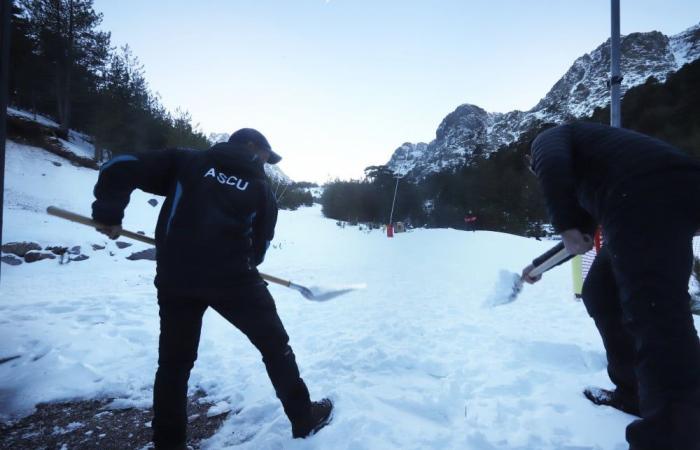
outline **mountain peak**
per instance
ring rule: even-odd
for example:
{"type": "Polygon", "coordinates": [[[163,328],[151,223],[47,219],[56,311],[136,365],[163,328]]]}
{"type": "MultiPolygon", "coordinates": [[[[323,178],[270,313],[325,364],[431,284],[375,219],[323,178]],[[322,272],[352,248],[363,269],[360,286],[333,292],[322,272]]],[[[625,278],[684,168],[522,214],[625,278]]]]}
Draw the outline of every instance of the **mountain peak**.
{"type": "MultiPolygon", "coordinates": [[[[524,132],[541,123],[560,123],[590,115],[595,109],[609,104],[610,38],[590,52],[579,57],[543,98],[528,112],[514,111],[506,113],[491,113],[476,105],[466,103],[461,105],[445,117],[437,128],[435,140],[427,144],[404,144],[396,150],[387,164],[390,169],[408,174],[411,179],[419,180],[433,173],[457,168],[480,154],[490,153],[505,145],[513,142],[524,132]]],[[[677,70],[686,63],[700,58],[700,23],[676,35],[669,37],[658,31],[632,33],[621,37],[621,70],[623,77],[622,90],[623,94],[630,88],[643,83],[652,76],[663,82],[669,74],[677,70]]]]}
{"type": "Polygon", "coordinates": [[[684,31],[670,38],[670,44],[678,67],[681,67],[685,64],[700,58],[700,22],[684,31]]]}

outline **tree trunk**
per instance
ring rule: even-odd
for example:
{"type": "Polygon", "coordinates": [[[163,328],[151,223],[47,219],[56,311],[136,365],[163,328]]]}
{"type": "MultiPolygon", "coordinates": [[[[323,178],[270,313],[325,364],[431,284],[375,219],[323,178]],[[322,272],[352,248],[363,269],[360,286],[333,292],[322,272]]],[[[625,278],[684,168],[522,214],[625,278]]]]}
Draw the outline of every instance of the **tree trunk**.
{"type": "Polygon", "coordinates": [[[56,94],[56,101],[57,113],[59,125],[63,128],[64,118],[64,104],[63,75],[63,69],[59,62],[56,66],[55,84],[56,94]]]}
{"type": "MultiPolygon", "coordinates": [[[[56,55],[55,66],[55,88],[57,116],[60,127],[61,134],[67,134],[66,124],[65,95],[64,83],[66,67],[66,54],[64,51],[63,55],[56,55]]],[[[53,7],[55,32],[57,39],[62,40],[63,32],[62,0],[53,0],[52,5],[53,7]]]]}
{"type": "Polygon", "coordinates": [[[103,149],[102,149],[100,140],[96,137],[95,136],[93,140],[94,150],[94,158],[95,162],[99,165],[102,162],[103,158],[103,149]]]}
{"type": "Polygon", "coordinates": [[[68,5],[68,21],[67,40],[66,57],[64,71],[63,102],[63,116],[60,123],[61,127],[61,131],[67,138],[70,126],[71,110],[71,101],[72,75],[74,63],[75,30],[74,21],[74,9],[73,0],[69,0],[68,5]]]}

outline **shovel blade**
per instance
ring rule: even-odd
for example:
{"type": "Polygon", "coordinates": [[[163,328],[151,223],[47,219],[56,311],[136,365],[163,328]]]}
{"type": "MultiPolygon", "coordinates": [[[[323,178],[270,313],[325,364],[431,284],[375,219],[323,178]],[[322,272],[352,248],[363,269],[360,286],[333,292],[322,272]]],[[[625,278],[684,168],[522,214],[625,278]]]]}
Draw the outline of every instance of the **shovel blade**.
{"type": "Polygon", "coordinates": [[[319,290],[315,292],[312,300],[321,302],[330,300],[334,298],[345,294],[354,290],[355,289],[349,288],[344,289],[325,291],[319,290]]]}
{"type": "Polygon", "coordinates": [[[485,306],[490,307],[498,306],[510,303],[516,300],[517,296],[521,292],[523,285],[520,275],[503,270],[499,272],[499,276],[492,295],[485,301],[485,306]]]}
{"type": "Polygon", "coordinates": [[[293,283],[290,283],[289,287],[298,291],[305,298],[312,301],[322,302],[327,301],[355,290],[363,288],[363,286],[351,286],[334,289],[315,287],[310,288],[293,283]]]}
{"type": "Polygon", "coordinates": [[[297,291],[305,298],[311,300],[313,300],[314,294],[309,288],[294,283],[290,283],[288,287],[297,291]]]}

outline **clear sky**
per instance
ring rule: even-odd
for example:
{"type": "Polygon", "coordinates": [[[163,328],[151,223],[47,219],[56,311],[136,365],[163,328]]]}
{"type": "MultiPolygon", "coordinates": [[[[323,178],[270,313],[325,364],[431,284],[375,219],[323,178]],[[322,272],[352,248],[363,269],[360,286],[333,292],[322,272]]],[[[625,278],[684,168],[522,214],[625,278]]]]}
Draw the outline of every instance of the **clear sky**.
{"type": "MultiPolygon", "coordinates": [[[[431,141],[441,120],[462,103],[473,103],[491,112],[531,109],[580,55],[591,51],[610,36],[609,0],[128,0],[95,0],[95,9],[104,14],[103,28],[112,32],[112,45],[129,44],[145,67],[150,87],[161,94],[164,105],[173,111],[177,106],[189,111],[204,132],[231,132],[242,127],[257,127],[284,158],[279,166],[294,179],[322,182],[336,178],[360,178],[366,166],[386,163],[395,148],[406,142],[431,141]]],[[[621,0],[621,33],[656,30],[672,35],[700,22],[700,0],[621,0]]]]}

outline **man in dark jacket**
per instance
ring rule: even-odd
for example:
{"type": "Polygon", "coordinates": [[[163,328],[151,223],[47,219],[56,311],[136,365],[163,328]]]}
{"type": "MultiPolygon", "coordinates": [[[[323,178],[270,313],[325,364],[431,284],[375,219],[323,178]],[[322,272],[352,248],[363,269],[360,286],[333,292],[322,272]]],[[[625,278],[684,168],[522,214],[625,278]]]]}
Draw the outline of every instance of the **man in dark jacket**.
{"type": "Polygon", "coordinates": [[[187,419],[186,408],[188,377],[196,359],[203,313],[210,306],[245,334],[262,355],[269,376],[291,424],[294,437],[306,437],[329,423],[332,407],[330,400],[311,402],[307,388],[300,375],[288,337],[277,313],[274,302],[256,268],[262,262],[273,235],[277,217],[277,204],[266,180],[264,162],[275,164],[281,159],[272,149],[263,135],[254,129],[241,129],[232,135],[227,143],[217,144],[207,151],[198,151],[178,149],[119,156],[103,165],[94,191],[93,218],[105,226],[98,229],[114,239],[119,235],[121,221],[131,193],[135,189],[166,197],[160,212],[156,229],[157,271],[156,280],[160,317],[159,357],[154,389],[153,440],[157,448],[185,448],[187,419]]]}
{"type": "MultiPolygon", "coordinates": [[[[541,184],[552,223],[570,254],[582,254],[592,247],[591,236],[597,223],[603,226],[606,244],[595,260],[583,287],[583,300],[601,335],[607,353],[610,378],[616,386],[611,403],[617,408],[642,416],[627,428],[627,439],[632,450],[700,450],[700,346],[690,310],[688,283],[693,260],[692,237],[700,225],[700,164],[665,142],[628,130],[587,123],[572,123],[547,130],[539,135],[532,144],[532,167],[541,184]]],[[[534,282],[540,279],[528,277],[530,266],[523,273],[525,281],[534,282]]]]}

